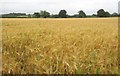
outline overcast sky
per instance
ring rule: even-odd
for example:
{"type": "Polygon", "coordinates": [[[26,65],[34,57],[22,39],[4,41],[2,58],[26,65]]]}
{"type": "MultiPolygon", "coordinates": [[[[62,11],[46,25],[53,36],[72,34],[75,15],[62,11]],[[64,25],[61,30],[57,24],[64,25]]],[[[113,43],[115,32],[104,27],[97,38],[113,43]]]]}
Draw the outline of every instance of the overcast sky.
{"type": "Polygon", "coordinates": [[[53,14],[57,14],[61,9],[65,9],[66,10],[68,14],[78,14],[76,13],[80,10],[84,10],[87,14],[91,14],[95,13],[96,15],[97,10],[98,10],[102,8],[111,13],[116,12],[118,12],[118,4],[119,0],[0,0],[0,13],[5,13],[16,12],[31,13],[39,11],[38,12],[41,10],[46,10],[51,13],[53,14]],[[2,7],[2,11],[1,9],[2,7]]]}

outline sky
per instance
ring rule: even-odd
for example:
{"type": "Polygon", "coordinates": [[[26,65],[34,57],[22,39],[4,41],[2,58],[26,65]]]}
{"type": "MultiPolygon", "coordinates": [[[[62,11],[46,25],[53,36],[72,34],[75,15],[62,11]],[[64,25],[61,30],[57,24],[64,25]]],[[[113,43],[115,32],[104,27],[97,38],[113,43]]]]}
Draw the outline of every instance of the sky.
{"type": "Polygon", "coordinates": [[[83,10],[86,14],[90,15],[92,14],[96,14],[99,9],[104,9],[104,10],[109,12],[111,13],[118,12],[118,4],[119,0],[0,0],[0,14],[6,13],[17,12],[15,13],[19,12],[24,13],[29,13],[33,14],[35,12],[39,12],[41,10],[46,10],[52,14],[58,14],[60,10],[65,9],[67,12],[67,14],[72,14],[70,15],[76,14],[79,12],[77,11],[83,10]]]}

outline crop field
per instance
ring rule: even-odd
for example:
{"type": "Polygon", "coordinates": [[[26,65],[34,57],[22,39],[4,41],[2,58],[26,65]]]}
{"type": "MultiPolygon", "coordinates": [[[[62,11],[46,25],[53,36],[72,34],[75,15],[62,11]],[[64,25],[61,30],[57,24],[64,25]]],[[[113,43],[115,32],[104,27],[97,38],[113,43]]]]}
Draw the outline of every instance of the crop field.
{"type": "Polygon", "coordinates": [[[20,74],[117,74],[118,72],[118,19],[116,18],[78,18],[54,19],[46,18],[48,19],[36,18],[26,18],[28,19],[22,18],[6,18],[2,19],[3,24],[2,27],[2,70],[3,74],[7,73],[20,74]]]}

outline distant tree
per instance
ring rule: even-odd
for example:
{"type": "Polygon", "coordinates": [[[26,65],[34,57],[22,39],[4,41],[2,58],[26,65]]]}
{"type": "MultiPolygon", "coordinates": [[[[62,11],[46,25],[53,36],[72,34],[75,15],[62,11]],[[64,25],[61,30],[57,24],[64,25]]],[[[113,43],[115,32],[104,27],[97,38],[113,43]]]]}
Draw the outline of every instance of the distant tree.
{"type": "Polygon", "coordinates": [[[79,18],[79,15],[77,14],[75,14],[70,17],[74,18],[79,18]]]}
{"type": "Polygon", "coordinates": [[[31,14],[28,14],[28,18],[31,18],[32,17],[31,14]]]}
{"type": "Polygon", "coordinates": [[[66,18],[67,16],[67,11],[65,10],[60,10],[59,15],[60,18],[66,18]]]}
{"type": "Polygon", "coordinates": [[[40,13],[38,12],[36,12],[32,15],[36,18],[40,18],[40,13]]]}
{"type": "Polygon", "coordinates": [[[100,17],[110,17],[111,15],[108,11],[104,11],[104,9],[101,9],[97,11],[97,16],[100,17]]]}
{"type": "Polygon", "coordinates": [[[114,13],[110,15],[113,17],[118,17],[118,13],[114,12],[114,13]]]}
{"type": "Polygon", "coordinates": [[[2,18],[2,15],[0,15],[0,18],[2,18]]]}
{"type": "Polygon", "coordinates": [[[24,18],[27,17],[26,13],[11,13],[7,14],[2,14],[2,18],[13,18],[24,17],[24,18]]]}
{"type": "Polygon", "coordinates": [[[85,12],[81,10],[82,11],[77,12],[79,13],[79,17],[81,18],[85,18],[86,16],[85,12]]]}
{"type": "Polygon", "coordinates": [[[27,14],[25,13],[9,13],[9,15],[20,16],[25,16],[27,14]]]}
{"type": "Polygon", "coordinates": [[[95,14],[93,14],[92,17],[97,17],[97,15],[95,14]]]}
{"type": "Polygon", "coordinates": [[[104,10],[102,9],[101,9],[97,11],[97,16],[100,17],[105,17],[106,14],[104,10]]]}
{"type": "Polygon", "coordinates": [[[58,18],[60,17],[56,14],[52,14],[51,17],[52,18],[58,18]]]}
{"type": "Polygon", "coordinates": [[[40,13],[41,17],[45,18],[50,17],[50,13],[44,10],[45,11],[40,11],[40,13]]]}
{"type": "Polygon", "coordinates": [[[111,15],[109,12],[105,12],[105,17],[110,17],[111,15]]]}

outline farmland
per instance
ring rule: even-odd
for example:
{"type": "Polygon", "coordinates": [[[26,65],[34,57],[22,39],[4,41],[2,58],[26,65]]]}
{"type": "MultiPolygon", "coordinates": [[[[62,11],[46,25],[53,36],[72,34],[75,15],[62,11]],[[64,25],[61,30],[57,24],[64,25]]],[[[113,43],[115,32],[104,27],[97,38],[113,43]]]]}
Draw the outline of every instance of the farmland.
{"type": "Polygon", "coordinates": [[[114,74],[118,73],[118,23],[118,19],[116,18],[80,18],[56,19],[52,18],[54,19],[47,18],[49,19],[35,18],[22,19],[18,18],[11,18],[9,19],[6,18],[2,19],[3,24],[2,27],[2,72],[5,73],[26,74],[26,73],[31,74],[88,74],[114,74]]]}

